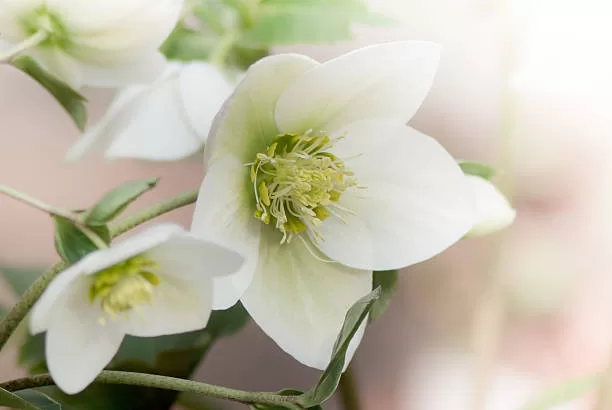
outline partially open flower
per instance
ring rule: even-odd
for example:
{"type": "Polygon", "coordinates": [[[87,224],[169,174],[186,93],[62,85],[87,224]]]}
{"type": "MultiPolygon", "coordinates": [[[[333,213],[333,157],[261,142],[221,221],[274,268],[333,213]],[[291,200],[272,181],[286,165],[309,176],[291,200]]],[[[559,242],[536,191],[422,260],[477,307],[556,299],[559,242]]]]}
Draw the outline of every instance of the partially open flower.
{"type": "Polygon", "coordinates": [[[56,384],[66,393],[73,394],[82,391],[111,360],[126,334],[143,337],[151,337],[192,331],[205,327],[211,312],[213,278],[234,273],[242,265],[243,257],[214,243],[196,239],[176,225],[158,225],[111,247],[91,253],[63,272],[50,284],[32,310],[30,329],[33,334],[46,331],[46,359],[49,370],[56,384]]]}
{"type": "Polygon", "coordinates": [[[334,343],[349,307],[372,289],[372,271],[396,269],[426,260],[450,246],[471,228],[473,212],[463,173],[453,158],[433,139],[405,125],[418,109],[430,89],[439,59],[439,46],[430,43],[398,42],[364,48],[322,64],[302,55],[281,55],[265,58],[252,66],[218,116],[205,150],[206,173],[196,208],[192,229],[195,234],[221,240],[247,256],[244,268],[235,275],[215,282],[215,308],[227,308],[240,299],[253,318],[283,349],[305,364],[322,369],[328,364],[334,343]]]}
{"type": "Polygon", "coordinates": [[[207,63],[197,62],[183,63],[171,62],[161,77],[151,84],[130,86],[120,91],[102,119],[90,128],[86,132],[72,147],[67,156],[70,160],[80,159],[86,155],[101,152],[109,159],[122,158],[134,158],[150,160],[176,160],[189,156],[201,149],[207,137],[214,117],[234,88],[230,80],[216,67],[207,63]]]}
{"type": "Polygon", "coordinates": [[[33,57],[52,74],[76,88],[82,85],[109,87],[153,81],[162,71],[165,61],[158,49],[176,25],[183,5],[183,0],[113,0],[95,1],[73,0],[0,0],[0,32],[3,39],[15,45],[31,41],[33,46],[24,52],[33,57]]]}

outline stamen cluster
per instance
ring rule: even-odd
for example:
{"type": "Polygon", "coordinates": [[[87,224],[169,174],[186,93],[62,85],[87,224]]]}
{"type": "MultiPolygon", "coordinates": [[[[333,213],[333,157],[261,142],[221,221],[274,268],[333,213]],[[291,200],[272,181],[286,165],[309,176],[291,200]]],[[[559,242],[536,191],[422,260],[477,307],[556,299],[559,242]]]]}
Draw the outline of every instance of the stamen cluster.
{"type": "Polygon", "coordinates": [[[265,152],[257,154],[255,161],[251,165],[251,176],[256,202],[255,217],[266,224],[272,223],[283,235],[281,243],[289,242],[293,236],[308,230],[316,241],[322,239],[317,227],[331,214],[336,214],[335,209],[343,209],[336,203],[345,190],[356,185],[353,173],[346,168],[344,162],[328,151],[333,145],[334,141],[327,136],[313,136],[307,133],[305,135],[283,134],[276,136],[265,152]]]}

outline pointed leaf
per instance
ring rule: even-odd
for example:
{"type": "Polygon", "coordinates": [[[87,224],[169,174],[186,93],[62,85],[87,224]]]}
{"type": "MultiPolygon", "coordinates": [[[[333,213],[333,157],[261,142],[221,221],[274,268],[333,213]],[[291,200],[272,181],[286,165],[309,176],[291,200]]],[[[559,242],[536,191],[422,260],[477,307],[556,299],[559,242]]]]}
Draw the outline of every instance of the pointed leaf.
{"type": "Polygon", "coordinates": [[[369,321],[371,322],[379,318],[386,311],[389,306],[397,288],[398,272],[397,270],[392,270],[388,271],[375,271],[373,277],[373,288],[381,287],[381,296],[374,304],[370,312],[369,321]]]}
{"type": "MultiPolygon", "coordinates": [[[[55,246],[58,253],[64,261],[72,264],[76,262],[86,255],[98,249],[96,245],[77,227],[70,221],[62,217],[54,216],[53,218],[55,226],[55,246]]],[[[105,242],[110,244],[110,234],[108,228],[104,225],[90,228],[94,232],[105,242]]]]}
{"type": "Polygon", "coordinates": [[[32,410],[37,410],[40,408],[25,399],[20,397],[17,395],[1,388],[0,389],[0,406],[4,406],[15,409],[32,410]]]}
{"type": "Polygon", "coordinates": [[[469,175],[478,176],[484,179],[489,180],[496,175],[497,171],[492,167],[488,165],[475,162],[465,161],[459,161],[458,163],[464,174],[469,175]]]}
{"type": "Polygon", "coordinates": [[[103,196],[101,200],[88,211],[84,220],[87,225],[92,226],[99,226],[105,224],[114,218],[126,208],[131,203],[142,195],[155,187],[160,178],[148,178],[127,182],[112,190],[103,196]]]}
{"type": "Polygon", "coordinates": [[[338,386],[340,378],[344,369],[346,352],[352,339],[365,319],[366,319],[374,304],[381,297],[382,289],[379,287],[355,303],[349,310],[346,315],[345,321],[335,344],[332,354],[330,363],[313,389],[305,393],[299,400],[300,404],[308,408],[322,404],[332,396],[338,386]]]}
{"type": "Polygon", "coordinates": [[[14,394],[34,405],[41,410],[57,410],[61,409],[61,405],[56,401],[41,392],[31,389],[21,391],[17,392],[14,394]]]}
{"type": "Polygon", "coordinates": [[[84,132],[87,120],[87,113],[85,103],[87,100],[80,94],[63,82],[51,75],[45,70],[33,59],[27,56],[21,56],[14,59],[11,64],[28,75],[46,89],[51,94],[70,116],[79,129],[84,132]]]}

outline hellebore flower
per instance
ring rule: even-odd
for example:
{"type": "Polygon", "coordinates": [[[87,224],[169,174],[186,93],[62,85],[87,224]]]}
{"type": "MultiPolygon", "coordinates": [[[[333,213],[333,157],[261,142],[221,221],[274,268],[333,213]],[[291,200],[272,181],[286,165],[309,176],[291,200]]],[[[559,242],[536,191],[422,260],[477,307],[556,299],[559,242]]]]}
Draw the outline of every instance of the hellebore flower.
{"type": "Polygon", "coordinates": [[[474,199],[474,210],[475,214],[472,229],[468,232],[467,236],[484,236],[501,230],[511,225],[514,221],[516,217],[516,212],[512,207],[504,195],[497,189],[493,183],[481,177],[473,175],[466,175],[467,182],[468,186],[472,191],[474,199]]]}
{"type": "Polygon", "coordinates": [[[0,0],[0,31],[2,38],[17,47],[24,45],[24,54],[30,55],[50,73],[75,88],[85,85],[104,87],[113,87],[135,83],[145,83],[155,80],[164,69],[165,61],[158,49],[168,36],[178,21],[184,0],[113,0],[95,1],[73,0],[0,0]]]}
{"type": "Polygon", "coordinates": [[[114,356],[126,334],[142,337],[151,337],[192,331],[205,327],[211,312],[212,278],[233,273],[242,265],[243,258],[227,248],[195,238],[177,226],[163,223],[108,248],[91,253],[58,275],[50,284],[32,310],[30,329],[34,335],[46,331],[46,359],[49,370],[56,384],[65,392],[71,394],[78,393],[89,385],[114,356]]]}
{"type": "MultiPolygon", "coordinates": [[[[334,342],[349,307],[372,289],[372,271],[400,268],[431,258],[460,239],[472,226],[471,200],[462,171],[452,157],[433,139],[405,125],[412,118],[430,89],[441,53],[437,45],[421,42],[396,42],[364,48],[321,64],[305,56],[291,54],[268,57],[253,65],[215,120],[205,151],[206,173],[195,210],[192,232],[198,236],[216,238],[246,256],[245,266],[236,274],[215,281],[214,309],[227,308],[240,299],[258,325],[285,351],[309,367],[324,368],[329,362],[334,342]]],[[[351,356],[361,336],[359,332],[347,356],[351,356]]]]}
{"type": "Polygon", "coordinates": [[[202,147],[208,135],[214,117],[234,88],[228,79],[213,65],[199,62],[183,63],[169,63],[163,75],[150,85],[134,85],[121,90],[109,107],[104,117],[94,125],[73,146],[66,157],[71,160],[80,159],[90,153],[102,151],[108,159],[123,158],[135,158],[151,160],[177,160],[195,153],[202,147]]]}

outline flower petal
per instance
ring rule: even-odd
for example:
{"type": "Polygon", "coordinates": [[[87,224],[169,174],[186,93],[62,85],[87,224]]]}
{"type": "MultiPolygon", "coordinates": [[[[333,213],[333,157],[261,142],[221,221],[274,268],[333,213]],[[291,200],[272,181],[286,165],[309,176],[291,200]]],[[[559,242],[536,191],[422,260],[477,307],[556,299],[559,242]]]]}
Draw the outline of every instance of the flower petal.
{"type": "Polygon", "coordinates": [[[123,323],[124,329],[127,334],[142,337],[153,337],[187,332],[202,329],[206,326],[211,312],[212,296],[212,280],[206,277],[195,280],[180,280],[176,277],[166,275],[160,278],[160,282],[155,288],[152,299],[150,304],[140,306],[130,314],[129,321],[123,323]]]}
{"type": "Polygon", "coordinates": [[[466,175],[467,184],[473,195],[474,201],[474,210],[475,214],[472,229],[468,232],[468,236],[481,236],[490,234],[510,226],[513,222],[516,216],[516,212],[511,206],[503,194],[489,181],[478,176],[466,175]]]}
{"type": "Polygon", "coordinates": [[[166,59],[160,52],[153,50],[146,53],[142,53],[138,57],[124,63],[109,65],[103,65],[83,64],[83,84],[95,87],[113,88],[118,87],[137,84],[146,84],[155,81],[164,71],[166,67],[166,59]]]}
{"type": "Polygon", "coordinates": [[[77,90],[81,88],[84,84],[84,77],[82,64],[61,50],[56,48],[37,48],[29,52],[36,61],[52,75],[77,90]]]}
{"type": "Polygon", "coordinates": [[[305,56],[289,54],[266,57],[252,65],[248,70],[245,76],[219,114],[216,123],[211,132],[205,153],[207,163],[219,156],[228,153],[235,155],[243,164],[253,161],[256,153],[265,149],[274,136],[278,133],[274,117],[274,108],[278,98],[288,84],[301,74],[318,65],[315,61],[305,56]]]}
{"type": "Polygon", "coordinates": [[[79,277],[84,274],[82,264],[78,263],[59,273],[47,287],[42,295],[32,309],[30,316],[30,333],[36,334],[43,332],[49,328],[50,315],[57,301],[63,298],[70,288],[79,277]]]}
{"type": "Polygon", "coordinates": [[[200,190],[192,224],[191,231],[197,237],[217,242],[237,251],[245,258],[245,263],[239,271],[231,276],[214,278],[213,309],[227,309],[236,303],[250,284],[256,267],[259,244],[260,228],[259,222],[253,217],[250,198],[248,168],[237,159],[229,155],[224,155],[216,160],[208,170],[200,190]]]}
{"type": "MultiPolygon", "coordinates": [[[[242,299],[242,303],[265,333],[269,335],[281,348],[303,364],[323,370],[329,362],[334,344],[348,310],[357,300],[372,290],[372,275],[370,271],[357,270],[335,263],[322,262],[314,257],[302,241],[295,240],[288,244],[280,245],[280,235],[276,231],[266,233],[266,238],[262,241],[260,259],[254,280],[242,299]]],[[[364,332],[360,331],[353,342],[353,351],[348,352],[347,363],[364,332]]]]}
{"type": "Polygon", "coordinates": [[[189,122],[200,139],[204,142],[208,136],[214,118],[221,108],[224,102],[231,94],[234,88],[217,67],[206,63],[192,62],[184,67],[181,72],[179,79],[179,86],[181,99],[189,122]]]}
{"type": "Polygon", "coordinates": [[[88,302],[88,294],[87,281],[83,280],[76,286],[72,286],[69,293],[59,301],[55,307],[49,328],[46,335],[46,362],[52,377],[58,387],[66,393],[73,394],[78,393],[88,386],[110,361],[118,349],[120,345],[124,335],[120,328],[109,322],[104,325],[99,323],[99,310],[88,302]]]}
{"type": "Polygon", "coordinates": [[[223,246],[188,235],[175,235],[163,243],[145,252],[159,265],[164,274],[183,280],[185,279],[194,280],[219,276],[226,276],[237,272],[244,263],[244,258],[239,254],[223,246]]]}
{"type": "Polygon", "coordinates": [[[341,158],[348,158],[345,163],[355,174],[358,184],[366,188],[343,193],[338,203],[353,212],[344,216],[345,222],[333,217],[326,219],[320,227],[324,240],[317,244],[319,249],[333,259],[348,266],[361,269],[383,270],[401,268],[428,259],[444,250],[458,240],[471,228],[473,213],[470,193],[465,183],[465,177],[453,158],[433,139],[411,128],[379,121],[362,121],[347,127],[345,139],[339,141],[332,151],[341,158]]]}
{"type": "Polygon", "coordinates": [[[438,64],[440,52],[440,47],[436,44],[424,42],[395,42],[362,48],[329,61],[301,76],[287,87],[277,102],[275,117],[279,128],[282,132],[302,133],[311,129],[332,132],[350,123],[364,119],[375,118],[392,120],[403,124],[409,121],[420,107],[431,87],[438,64]]]}

